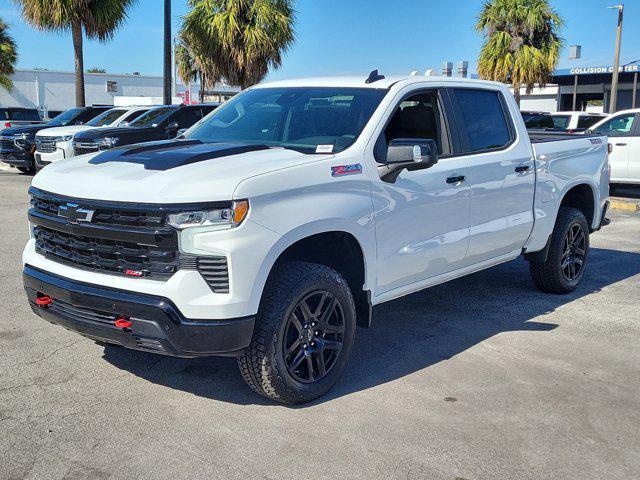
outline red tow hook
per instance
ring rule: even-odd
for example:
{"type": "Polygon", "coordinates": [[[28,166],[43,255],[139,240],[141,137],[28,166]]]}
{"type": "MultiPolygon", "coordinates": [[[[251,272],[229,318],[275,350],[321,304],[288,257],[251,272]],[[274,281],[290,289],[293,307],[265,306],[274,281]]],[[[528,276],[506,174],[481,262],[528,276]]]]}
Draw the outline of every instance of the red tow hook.
{"type": "Polygon", "coordinates": [[[125,331],[129,331],[132,325],[132,323],[127,317],[123,316],[119,316],[115,321],[115,326],[124,330],[125,331]]]}
{"type": "Polygon", "coordinates": [[[41,308],[45,308],[52,304],[53,300],[50,296],[46,295],[42,295],[42,296],[37,297],[35,301],[36,305],[41,308]]]}

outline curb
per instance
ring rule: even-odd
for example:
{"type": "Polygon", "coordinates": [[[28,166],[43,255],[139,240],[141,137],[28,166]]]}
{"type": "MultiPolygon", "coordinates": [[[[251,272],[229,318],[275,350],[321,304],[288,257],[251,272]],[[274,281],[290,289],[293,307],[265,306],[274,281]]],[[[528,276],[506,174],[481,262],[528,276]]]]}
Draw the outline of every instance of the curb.
{"type": "Polygon", "coordinates": [[[640,200],[636,201],[630,200],[610,200],[610,209],[636,212],[640,212],[640,200]]]}

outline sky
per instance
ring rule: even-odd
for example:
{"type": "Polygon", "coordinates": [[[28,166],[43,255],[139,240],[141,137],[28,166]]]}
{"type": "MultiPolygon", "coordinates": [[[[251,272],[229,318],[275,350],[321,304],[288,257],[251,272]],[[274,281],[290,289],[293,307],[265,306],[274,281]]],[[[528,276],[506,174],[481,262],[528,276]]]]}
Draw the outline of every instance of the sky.
{"type": "MultiPolygon", "coordinates": [[[[387,74],[407,73],[413,70],[440,69],[444,61],[470,60],[472,71],[483,39],[472,30],[482,4],[479,0],[297,0],[295,4],[297,41],[285,55],[280,69],[269,74],[268,79],[340,74],[366,74],[376,68],[387,74]]],[[[162,71],[162,42],[163,12],[161,0],[139,0],[130,12],[128,20],[110,42],[85,41],[85,68],[98,67],[113,73],[130,73],[137,71],[143,74],[161,75],[162,71]]],[[[577,66],[612,65],[617,11],[605,9],[614,0],[550,0],[567,24],[562,32],[566,45],[581,44],[582,60],[568,60],[566,50],[560,63],[561,68],[577,66]]],[[[18,9],[11,0],[0,0],[0,18],[9,24],[10,30],[19,47],[19,68],[43,68],[69,71],[73,69],[73,53],[70,33],[44,33],[33,29],[22,20],[18,9]]],[[[640,29],[634,27],[640,23],[640,0],[627,0],[622,43],[622,64],[640,58],[640,29]]],[[[172,0],[174,33],[179,28],[181,16],[188,11],[187,0],[172,0]]]]}

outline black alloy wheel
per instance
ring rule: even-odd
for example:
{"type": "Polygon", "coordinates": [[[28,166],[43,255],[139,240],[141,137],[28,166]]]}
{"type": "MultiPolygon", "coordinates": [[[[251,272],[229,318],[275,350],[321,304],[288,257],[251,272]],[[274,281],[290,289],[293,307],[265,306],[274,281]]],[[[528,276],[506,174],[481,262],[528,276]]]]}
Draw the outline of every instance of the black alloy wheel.
{"type": "Polygon", "coordinates": [[[312,383],[325,377],[333,368],[342,349],[343,339],[345,329],[343,309],[334,295],[327,291],[319,290],[307,295],[295,306],[288,319],[283,340],[283,348],[287,370],[293,379],[302,383],[312,383]]]}
{"type": "Polygon", "coordinates": [[[574,223],[568,230],[565,236],[562,247],[561,267],[564,277],[569,281],[573,281],[580,276],[581,271],[585,263],[586,249],[586,236],[582,226],[578,223],[574,223]]]}

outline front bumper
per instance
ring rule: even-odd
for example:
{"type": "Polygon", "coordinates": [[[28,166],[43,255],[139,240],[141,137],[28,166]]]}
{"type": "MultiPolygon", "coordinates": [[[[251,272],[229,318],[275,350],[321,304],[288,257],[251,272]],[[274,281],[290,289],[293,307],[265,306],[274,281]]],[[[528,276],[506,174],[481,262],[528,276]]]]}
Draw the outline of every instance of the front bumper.
{"type": "Polygon", "coordinates": [[[192,357],[218,355],[233,356],[249,345],[253,332],[254,316],[220,320],[193,320],[185,317],[171,301],[166,298],[87,284],[45,272],[26,264],[23,273],[24,285],[30,305],[36,314],[48,321],[93,339],[121,345],[128,348],[180,357],[192,357]],[[50,305],[42,307],[36,304],[36,298],[46,295],[54,300],[50,305]],[[125,317],[131,322],[131,327],[126,329],[116,327],[115,319],[125,317]]]}
{"type": "Polygon", "coordinates": [[[0,161],[11,165],[15,167],[24,167],[29,168],[33,166],[33,155],[27,151],[15,150],[0,150],[0,161]]]}
{"type": "Polygon", "coordinates": [[[56,161],[61,160],[73,156],[73,149],[71,141],[66,142],[60,142],[56,143],[56,150],[52,152],[46,152],[36,151],[34,155],[35,157],[35,161],[38,166],[42,167],[56,161]]]}

